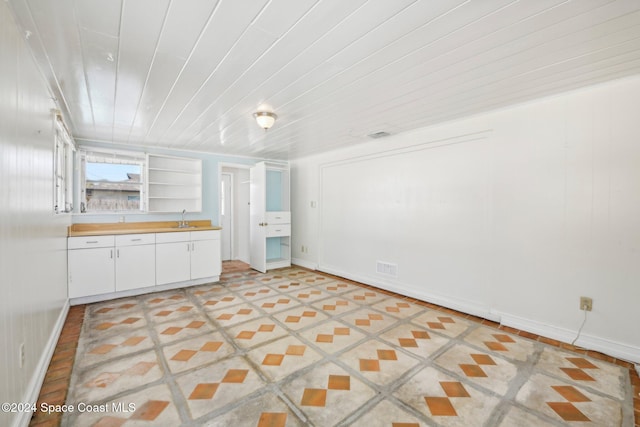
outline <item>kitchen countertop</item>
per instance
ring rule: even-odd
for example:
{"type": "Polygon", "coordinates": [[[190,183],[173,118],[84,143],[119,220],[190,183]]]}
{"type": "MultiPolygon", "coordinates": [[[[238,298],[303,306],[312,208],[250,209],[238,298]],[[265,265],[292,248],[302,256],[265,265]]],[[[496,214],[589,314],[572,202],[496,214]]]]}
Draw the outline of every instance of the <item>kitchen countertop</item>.
{"type": "Polygon", "coordinates": [[[189,227],[183,228],[178,228],[178,221],[135,222],[125,223],[120,222],[116,223],[79,223],[73,224],[68,227],[68,237],[94,236],[105,235],[130,234],[156,233],[173,232],[201,231],[212,230],[221,230],[221,227],[212,225],[210,220],[195,220],[193,221],[188,221],[189,227]]]}

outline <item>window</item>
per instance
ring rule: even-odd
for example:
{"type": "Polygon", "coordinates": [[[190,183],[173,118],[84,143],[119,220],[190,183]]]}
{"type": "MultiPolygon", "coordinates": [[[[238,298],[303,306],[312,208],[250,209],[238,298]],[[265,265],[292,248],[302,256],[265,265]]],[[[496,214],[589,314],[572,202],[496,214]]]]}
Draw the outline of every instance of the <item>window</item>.
{"type": "Polygon", "coordinates": [[[110,151],[85,151],[81,153],[81,167],[82,177],[81,202],[80,211],[88,213],[131,212],[140,212],[144,211],[145,156],[141,153],[110,151]]]}
{"type": "Polygon", "coordinates": [[[54,157],[54,213],[68,213],[72,211],[73,207],[72,201],[73,197],[72,185],[73,179],[73,154],[75,150],[75,146],[69,132],[63,122],[61,117],[58,113],[55,117],[55,134],[54,157]]]}

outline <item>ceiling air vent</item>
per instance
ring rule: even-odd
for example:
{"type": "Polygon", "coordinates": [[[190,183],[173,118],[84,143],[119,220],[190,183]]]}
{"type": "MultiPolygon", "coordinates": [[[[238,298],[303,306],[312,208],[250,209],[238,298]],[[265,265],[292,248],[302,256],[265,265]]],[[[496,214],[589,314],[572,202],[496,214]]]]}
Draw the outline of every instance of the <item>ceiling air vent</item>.
{"type": "Polygon", "coordinates": [[[366,135],[369,137],[373,139],[376,139],[385,137],[390,136],[390,133],[384,131],[381,131],[373,133],[366,135]]]}

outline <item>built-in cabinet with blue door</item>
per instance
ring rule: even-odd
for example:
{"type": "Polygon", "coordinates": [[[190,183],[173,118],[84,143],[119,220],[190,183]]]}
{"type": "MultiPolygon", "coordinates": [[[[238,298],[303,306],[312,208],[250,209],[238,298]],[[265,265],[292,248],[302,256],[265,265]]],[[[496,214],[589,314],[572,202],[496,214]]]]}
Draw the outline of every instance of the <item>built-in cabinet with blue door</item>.
{"type": "Polygon", "coordinates": [[[262,272],[272,269],[291,266],[291,224],[290,201],[290,174],[288,164],[271,162],[260,162],[250,169],[250,223],[251,259],[251,267],[262,272]]]}

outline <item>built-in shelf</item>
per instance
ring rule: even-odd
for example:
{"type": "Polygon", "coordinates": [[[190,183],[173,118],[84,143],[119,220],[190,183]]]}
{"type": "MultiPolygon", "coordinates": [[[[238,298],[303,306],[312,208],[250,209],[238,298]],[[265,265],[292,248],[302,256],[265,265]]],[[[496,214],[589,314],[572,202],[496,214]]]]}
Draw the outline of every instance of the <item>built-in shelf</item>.
{"type": "Polygon", "coordinates": [[[148,167],[148,212],[180,212],[185,209],[190,212],[200,212],[202,208],[202,161],[198,159],[156,155],[149,154],[147,163],[148,167]]]}

